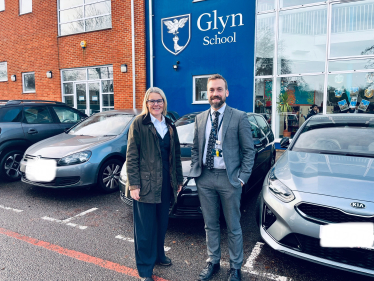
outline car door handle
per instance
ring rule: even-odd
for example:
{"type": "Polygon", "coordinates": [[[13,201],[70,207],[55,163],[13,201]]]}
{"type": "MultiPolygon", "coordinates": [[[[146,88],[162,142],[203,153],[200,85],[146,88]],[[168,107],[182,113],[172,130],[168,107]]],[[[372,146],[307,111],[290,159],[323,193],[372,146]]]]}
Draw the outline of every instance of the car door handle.
{"type": "Polygon", "coordinates": [[[39,132],[36,130],[36,129],[30,128],[28,131],[29,134],[35,134],[39,132]]]}

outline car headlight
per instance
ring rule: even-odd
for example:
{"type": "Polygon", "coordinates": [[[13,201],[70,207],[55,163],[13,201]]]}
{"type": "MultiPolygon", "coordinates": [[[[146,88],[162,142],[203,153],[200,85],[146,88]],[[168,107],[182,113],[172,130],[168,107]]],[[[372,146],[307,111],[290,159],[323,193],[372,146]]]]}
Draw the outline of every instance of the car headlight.
{"type": "Polygon", "coordinates": [[[193,178],[184,177],[183,186],[196,186],[195,179],[193,178]]]}
{"type": "Polygon", "coordinates": [[[92,154],[92,152],[90,151],[83,151],[81,152],[75,153],[64,157],[59,160],[58,162],[58,166],[63,166],[79,164],[86,162],[89,160],[92,154]]]}
{"type": "Polygon", "coordinates": [[[290,188],[289,188],[276,178],[274,174],[274,169],[272,169],[269,174],[268,181],[268,187],[272,194],[280,200],[287,203],[293,201],[295,198],[295,196],[290,188]]]}

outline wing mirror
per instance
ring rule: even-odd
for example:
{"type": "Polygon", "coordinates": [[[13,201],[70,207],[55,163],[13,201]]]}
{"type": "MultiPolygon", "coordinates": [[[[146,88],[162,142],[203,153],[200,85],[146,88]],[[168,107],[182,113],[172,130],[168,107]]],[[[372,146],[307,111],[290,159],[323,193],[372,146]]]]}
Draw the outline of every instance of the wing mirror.
{"type": "Polygon", "coordinates": [[[282,138],[280,142],[280,146],[283,148],[287,148],[289,146],[290,142],[289,138],[287,137],[283,137],[285,138],[282,138]]]}

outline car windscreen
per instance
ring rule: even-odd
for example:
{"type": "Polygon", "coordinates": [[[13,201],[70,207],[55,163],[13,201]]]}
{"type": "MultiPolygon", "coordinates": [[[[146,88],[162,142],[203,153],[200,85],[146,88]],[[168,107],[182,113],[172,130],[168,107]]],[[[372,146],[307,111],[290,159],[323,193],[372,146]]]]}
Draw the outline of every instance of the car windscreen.
{"type": "Polygon", "coordinates": [[[122,133],[128,124],[133,118],[133,115],[116,114],[104,115],[101,114],[92,116],[85,120],[69,131],[69,135],[78,135],[101,136],[105,136],[118,135],[122,133]]]}
{"type": "Polygon", "coordinates": [[[306,127],[296,140],[292,148],[293,151],[321,153],[344,155],[352,155],[374,157],[374,127],[362,125],[362,126],[355,125],[349,124],[351,125],[327,126],[322,126],[310,128],[306,127]]]}

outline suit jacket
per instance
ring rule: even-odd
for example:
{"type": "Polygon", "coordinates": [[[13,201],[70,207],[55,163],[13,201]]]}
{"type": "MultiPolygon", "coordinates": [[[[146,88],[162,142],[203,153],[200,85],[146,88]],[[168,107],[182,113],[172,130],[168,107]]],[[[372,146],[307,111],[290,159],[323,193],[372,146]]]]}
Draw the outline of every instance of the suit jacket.
{"type": "MultiPolygon", "coordinates": [[[[255,153],[251,127],[246,113],[230,107],[226,105],[222,123],[222,151],[228,177],[231,184],[236,188],[240,188],[241,184],[239,178],[246,183],[250,177],[254,163],[255,153]]],[[[203,163],[203,156],[206,139],[205,138],[206,124],[208,120],[210,108],[208,110],[203,112],[196,116],[195,123],[193,146],[191,153],[191,168],[189,176],[195,178],[201,175],[203,163]]]]}

